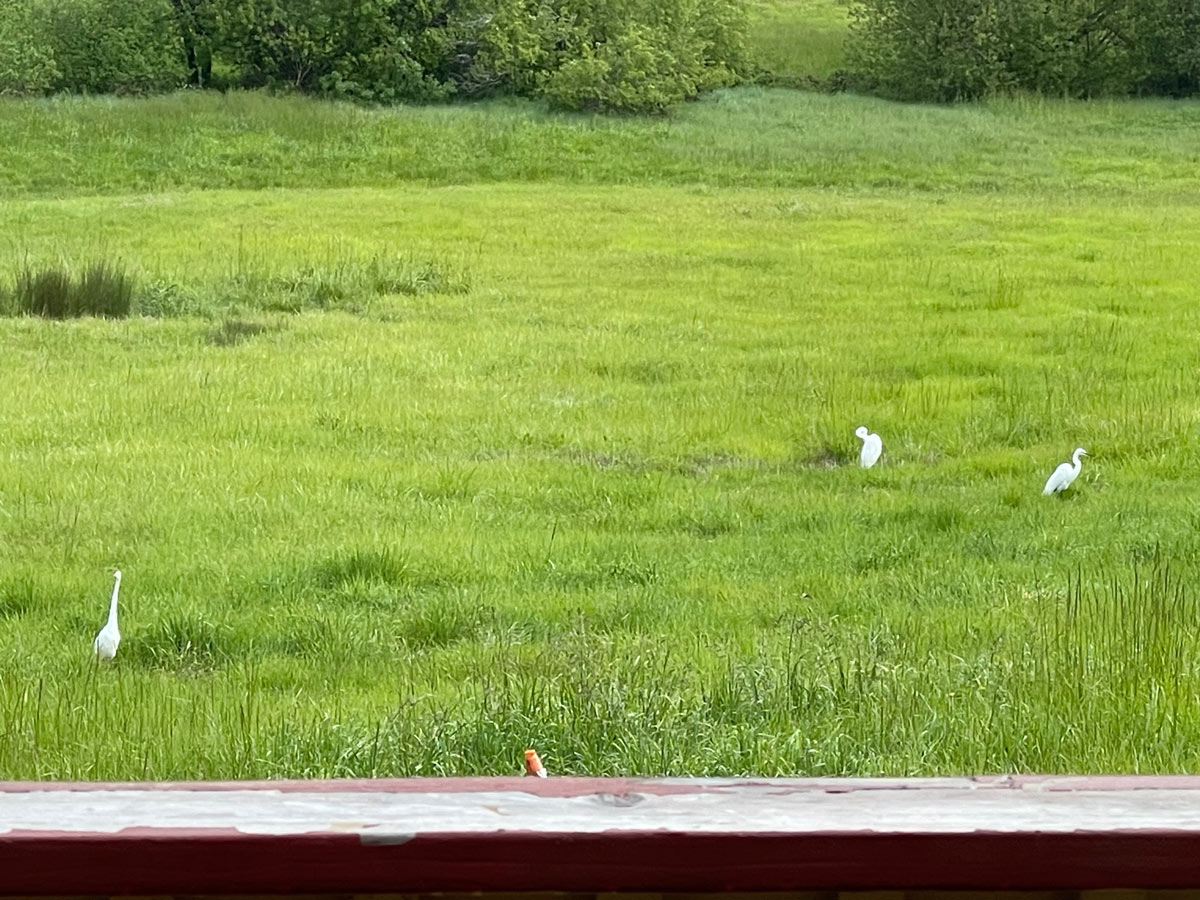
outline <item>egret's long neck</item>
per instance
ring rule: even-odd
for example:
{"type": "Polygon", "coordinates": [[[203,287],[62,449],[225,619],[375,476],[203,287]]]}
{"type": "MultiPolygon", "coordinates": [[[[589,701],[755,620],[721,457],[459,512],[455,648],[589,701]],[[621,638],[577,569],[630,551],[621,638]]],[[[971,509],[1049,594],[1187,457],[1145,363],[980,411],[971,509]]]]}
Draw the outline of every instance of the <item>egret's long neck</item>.
{"type": "Polygon", "coordinates": [[[1076,473],[1078,473],[1081,467],[1081,455],[1079,451],[1077,451],[1072,455],[1073,468],[1076,473]]]}
{"type": "Polygon", "coordinates": [[[108,619],[109,624],[116,624],[118,617],[118,597],[120,585],[120,579],[115,582],[110,604],[110,609],[108,619]]]}

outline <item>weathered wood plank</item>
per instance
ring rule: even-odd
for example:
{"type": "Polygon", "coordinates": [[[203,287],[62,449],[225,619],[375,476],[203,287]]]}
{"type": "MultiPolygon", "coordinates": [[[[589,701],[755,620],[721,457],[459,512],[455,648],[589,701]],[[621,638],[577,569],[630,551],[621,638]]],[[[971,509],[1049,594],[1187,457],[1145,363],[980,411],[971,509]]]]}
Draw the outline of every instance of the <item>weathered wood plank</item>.
{"type": "Polygon", "coordinates": [[[366,842],[388,843],[423,834],[509,831],[576,835],[618,831],[639,832],[662,830],[699,834],[915,834],[989,831],[1008,833],[1060,833],[1138,829],[1200,832],[1200,780],[1134,789],[1096,787],[1085,781],[1064,790],[1061,782],[911,781],[887,786],[861,781],[624,781],[620,783],[562,778],[551,781],[516,779],[491,781],[472,790],[444,790],[444,783],[403,782],[402,789],[337,790],[337,783],[323,783],[319,790],[279,789],[270,784],[220,789],[183,785],[130,789],[126,786],[80,786],[73,790],[0,791],[0,832],[47,831],[106,834],[137,828],[168,830],[233,829],[245,835],[356,834],[366,842]]]}

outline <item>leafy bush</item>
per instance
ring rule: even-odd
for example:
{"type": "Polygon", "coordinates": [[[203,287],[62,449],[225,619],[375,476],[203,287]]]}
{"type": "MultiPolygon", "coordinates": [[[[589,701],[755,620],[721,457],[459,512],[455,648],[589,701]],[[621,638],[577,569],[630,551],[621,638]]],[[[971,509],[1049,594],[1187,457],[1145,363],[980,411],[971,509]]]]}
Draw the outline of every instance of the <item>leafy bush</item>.
{"type": "Polygon", "coordinates": [[[850,68],[861,73],[875,91],[895,98],[946,101],[978,96],[1008,86],[1010,76],[1003,64],[998,28],[992,19],[991,0],[859,0],[853,8],[852,39],[848,52],[850,68]]]}
{"type": "Polygon", "coordinates": [[[321,94],[374,101],[431,100],[447,95],[449,88],[426,70],[437,67],[437,41],[424,39],[423,31],[434,28],[437,17],[420,10],[441,5],[437,2],[414,4],[392,0],[222,0],[217,18],[221,44],[230,62],[239,70],[246,86],[288,87],[321,94]]]}
{"type": "Polygon", "coordinates": [[[1199,56],[1195,37],[1200,21],[1200,0],[1147,0],[1143,4],[1103,3],[1088,0],[855,0],[848,57],[858,82],[879,93],[900,99],[952,101],[1017,89],[1053,95],[1082,97],[1135,92],[1168,84],[1195,87],[1199,56]]]}
{"type": "Polygon", "coordinates": [[[543,94],[555,104],[568,109],[629,112],[661,112],[682,99],[694,97],[698,91],[697,85],[687,72],[677,66],[675,57],[658,42],[650,28],[632,22],[593,47],[585,44],[581,49],[582,55],[565,61],[545,79],[543,94]]]}
{"type": "Polygon", "coordinates": [[[700,91],[732,83],[746,64],[744,8],[734,0],[526,0],[492,0],[486,13],[471,20],[476,30],[465,43],[475,49],[471,67],[463,81],[468,88],[507,86],[519,93],[545,97],[556,105],[569,109],[632,112],[661,112],[674,103],[696,96],[700,91]]]}
{"type": "Polygon", "coordinates": [[[58,79],[59,73],[41,27],[41,20],[29,6],[18,3],[0,2],[0,94],[34,94],[49,91],[58,79]]]}
{"type": "Polygon", "coordinates": [[[557,106],[581,110],[657,112],[708,89],[734,82],[746,68],[745,8],[739,0],[349,0],[0,0],[0,93],[79,92],[143,92],[214,83],[238,83],[248,87],[284,88],[369,102],[427,101],[499,90],[547,98],[557,106]]]}
{"type": "Polygon", "coordinates": [[[189,85],[207,86],[212,84],[214,42],[219,30],[219,9],[209,0],[171,0],[184,55],[189,85]]]}
{"type": "Polygon", "coordinates": [[[659,111],[700,91],[732,82],[744,59],[744,12],[738,0],[432,0],[420,3],[381,0],[208,0],[220,13],[212,19],[219,44],[247,86],[289,87],[315,93],[374,101],[423,101],[460,93],[469,96],[500,89],[547,98],[559,106],[576,109],[659,111]]]}
{"type": "Polygon", "coordinates": [[[1147,48],[1146,59],[1147,74],[1142,88],[1151,93],[1182,96],[1200,92],[1200,0],[1144,0],[1155,13],[1145,25],[1141,43],[1147,48]]]}
{"type": "Polygon", "coordinates": [[[169,0],[39,0],[45,44],[54,61],[56,73],[51,85],[54,90],[95,93],[138,93],[173,89],[184,84],[187,76],[182,53],[182,42],[177,19],[169,0]]]}
{"type": "Polygon", "coordinates": [[[1081,97],[1123,93],[1134,89],[1144,76],[1143,49],[1137,38],[1139,28],[1146,19],[1147,9],[1137,9],[1135,4],[1099,4],[1092,0],[1057,0],[1053,3],[1021,0],[1005,4],[997,31],[1010,49],[1007,64],[1017,85],[1046,94],[1081,97]]]}

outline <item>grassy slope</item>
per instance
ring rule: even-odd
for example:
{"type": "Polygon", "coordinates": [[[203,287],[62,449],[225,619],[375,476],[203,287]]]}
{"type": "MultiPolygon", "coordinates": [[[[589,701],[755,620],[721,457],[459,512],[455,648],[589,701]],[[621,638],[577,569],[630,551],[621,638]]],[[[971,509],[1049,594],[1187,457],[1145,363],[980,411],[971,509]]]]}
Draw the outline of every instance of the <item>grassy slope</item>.
{"type": "Polygon", "coordinates": [[[557,772],[942,772],[976,770],[1182,770],[1196,767],[1197,614],[1186,586],[1199,569],[1194,294],[1198,273],[1193,104],[1010,104],[934,109],[776,91],[729,91],[656,123],[547,116],[523,105],[379,112],[250,96],[0,103],[0,222],[12,259],[108,254],[202,294],[235,271],[327,266],[381,252],[444,260],[471,274],[468,294],[378,297],[362,314],[275,315],[242,308],[197,319],[0,323],[0,610],[10,651],[2,664],[0,774],[11,777],[180,777],[509,771],[532,742],[557,772]],[[126,570],[125,644],[116,665],[96,672],[86,650],[103,614],[110,565],[126,570]],[[1056,502],[1037,496],[1046,473],[1078,443],[1094,453],[1076,490],[1056,502]],[[860,421],[884,434],[885,466],[867,473],[851,466],[860,421]],[[233,346],[216,339],[224,316],[265,329],[233,346]]]}
{"type": "Polygon", "coordinates": [[[847,0],[751,0],[750,43],[754,50],[756,61],[766,70],[780,77],[826,76],[838,68],[842,61],[844,42],[849,22],[847,0]]]}
{"type": "Polygon", "coordinates": [[[871,189],[987,192],[1101,192],[1143,196],[1195,196],[1194,105],[1159,101],[1069,104],[1025,100],[949,108],[896,105],[870,99],[749,88],[723,92],[685,107],[668,119],[618,119],[549,115],[530,105],[513,103],[373,111],[297,99],[275,100],[259,95],[186,95],[149,99],[70,99],[0,103],[0,188],[6,198],[171,192],[190,189],[318,188],[547,182],[733,187],[871,189]]]}

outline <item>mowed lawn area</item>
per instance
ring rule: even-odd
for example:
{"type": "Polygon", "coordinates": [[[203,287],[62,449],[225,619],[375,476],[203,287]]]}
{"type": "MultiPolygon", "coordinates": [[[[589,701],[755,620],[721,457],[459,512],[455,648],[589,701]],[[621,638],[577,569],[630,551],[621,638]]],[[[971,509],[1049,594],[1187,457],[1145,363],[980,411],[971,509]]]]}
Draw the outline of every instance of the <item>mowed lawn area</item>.
{"type": "Polygon", "coordinates": [[[0,102],[0,282],[7,293],[24,267],[120,260],[137,279],[134,317],[122,320],[0,317],[0,777],[90,779],[516,773],[525,746],[537,747],[552,774],[922,774],[1025,771],[1184,771],[1200,766],[1200,481],[1198,103],[1010,101],[942,108],[748,87],[725,91],[654,120],[559,116],[524,103],[374,110],[244,93],[0,102]],[[120,653],[96,664],[90,645],[105,616],[114,567],[123,571],[120,653]],[[1079,445],[1090,451],[1078,481],[1061,497],[1040,496],[1047,475],[1079,445]],[[884,438],[882,464],[860,470],[854,428],[864,423],[884,438]]]}

